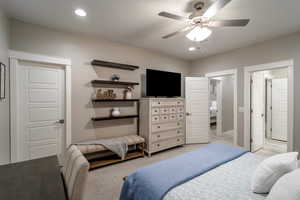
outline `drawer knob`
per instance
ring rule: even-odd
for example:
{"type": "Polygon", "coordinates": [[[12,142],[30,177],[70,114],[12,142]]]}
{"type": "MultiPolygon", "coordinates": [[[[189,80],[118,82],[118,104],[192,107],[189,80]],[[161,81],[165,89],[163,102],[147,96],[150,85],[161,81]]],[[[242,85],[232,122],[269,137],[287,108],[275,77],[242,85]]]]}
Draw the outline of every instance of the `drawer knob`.
{"type": "Polygon", "coordinates": [[[158,138],[160,138],[160,135],[157,135],[158,138]]]}
{"type": "Polygon", "coordinates": [[[157,126],[157,128],[160,128],[160,126],[157,126]]]}
{"type": "Polygon", "coordinates": [[[181,139],[177,139],[178,143],[180,140],[181,139]]]}
{"type": "Polygon", "coordinates": [[[157,103],[160,104],[160,102],[157,103]]]}
{"type": "Polygon", "coordinates": [[[180,132],[178,129],[177,133],[179,134],[180,132]]]}
{"type": "Polygon", "coordinates": [[[159,145],[161,144],[157,144],[157,147],[161,146],[159,145]]]}

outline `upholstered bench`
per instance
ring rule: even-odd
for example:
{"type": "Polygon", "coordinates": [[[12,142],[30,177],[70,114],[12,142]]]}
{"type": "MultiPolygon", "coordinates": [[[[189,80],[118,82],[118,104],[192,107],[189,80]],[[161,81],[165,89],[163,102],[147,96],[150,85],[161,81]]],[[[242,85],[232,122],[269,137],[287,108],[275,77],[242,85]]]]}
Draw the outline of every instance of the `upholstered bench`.
{"type": "Polygon", "coordinates": [[[118,157],[118,156],[101,145],[90,144],[84,145],[77,145],[78,149],[83,153],[90,163],[90,169],[92,169],[119,162],[135,158],[144,156],[144,150],[145,140],[143,137],[136,135],[130,135],[128,136],[124,136],[116,138],[114,139],[123,139],[128,142],[127,143],[129,148],[129,150],[124,160],[118,157]]]}

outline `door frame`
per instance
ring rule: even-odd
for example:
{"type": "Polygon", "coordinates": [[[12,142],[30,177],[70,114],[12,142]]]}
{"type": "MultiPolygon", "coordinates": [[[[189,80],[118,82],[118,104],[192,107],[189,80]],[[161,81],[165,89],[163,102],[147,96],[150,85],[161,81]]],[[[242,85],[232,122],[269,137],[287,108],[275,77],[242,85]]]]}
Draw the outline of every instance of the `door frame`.
{"type": "Polygon", "coordinates": [[[244,68],[244,147],[249,150],[251,150],[250,140],[251,136],[250,125],[250,89],[251,73],[255,72],[275,69],[282,68],[288,68],[288,143],[287,147],[288,151],[294,151],[294,131],[293,133],[294,127],[294,84],[294,63],[293,59],[289,59],[291,60],[287,60],[276,62],[258,65],[249,66],[244,68]]]}
{"type": "MultiPolygon", "coordinates": [[[[220,82],[217,82],[217,96],[216,94],[217,102],[217,121],[216,134],[217,136],[221,136],[223,135],[222,128],[223,128],[222,123],[222,112],[223,114],[222,109],[222,103],[220,104],[218,103],[223,101],[223,83],[221,79],[220,82]]],[[[209,86],[210,88],[210,83],[209,86]]]]}
{"type": "Polygon", "coordinates": [[[18,155],[18,149],[19,137],[18,135],[19,121],[17,118],[17,111],[19,107],[18,98],[19,79],[17,73],[17,69],[19,66],[19,61],[26,61],[40,63],[57,65],[61,66],[64,70],[65,76],[65,123],[65,136],[64,140],[65,144],[65,148],[71,144],[71,59],[51,57],[43,55],[28,53],[19,51],[9,50],[10,74],[10,139],[10,153],[11,157],[10,162],[12,163],[20,161],[20,155],[18,155]]]}
{"type": "Polygon", "coordinates": [[[207,77],[210,79],[215,77],[226,76],[231,76],[232,74],[234,81],[234,130],[233,128],[234,136],[234,145],[238,145],[238,130],[237,123],[238,109],[237,98],[237,94],[238,76],[238,70],[235,68],[231,69],[222,71],[213,72],[205,74],[205,77],[207,77]]]}

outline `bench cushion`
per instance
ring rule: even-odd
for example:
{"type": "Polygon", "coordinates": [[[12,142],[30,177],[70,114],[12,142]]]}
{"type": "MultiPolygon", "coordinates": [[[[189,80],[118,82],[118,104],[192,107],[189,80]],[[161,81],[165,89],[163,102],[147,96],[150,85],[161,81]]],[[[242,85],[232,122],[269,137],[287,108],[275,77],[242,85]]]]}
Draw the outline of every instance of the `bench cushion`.
{"type": "MultiPolygon", "coordinates": [[[[105,146],[100,145],[77,145],[78,149],[84,154],[99,152],[108,150],[104,147],[105,146]]],[[[140,136],[136,135],[130,135],[128,136],[118,137],[126,140],[128,145],[133,145],[143,143],[145,142],[145,139],[140,136]]]]}

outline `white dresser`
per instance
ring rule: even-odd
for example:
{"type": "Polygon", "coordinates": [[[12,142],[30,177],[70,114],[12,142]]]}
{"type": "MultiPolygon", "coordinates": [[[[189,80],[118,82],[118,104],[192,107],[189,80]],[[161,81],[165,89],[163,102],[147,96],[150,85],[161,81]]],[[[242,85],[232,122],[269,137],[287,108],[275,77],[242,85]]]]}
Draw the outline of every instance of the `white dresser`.
{"type": "Polygon", "coordinates": [[[183,98],[142,98],[140,101],[140,135],[145,138],[146,142],[146,147],[145,149],[150,157],[152,153],[156,152],[185,144],[185,109],[184,107],[185,103],[183,98]]]}

